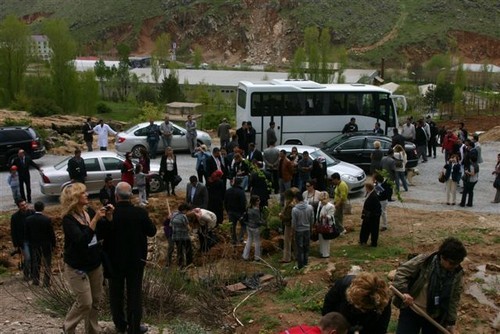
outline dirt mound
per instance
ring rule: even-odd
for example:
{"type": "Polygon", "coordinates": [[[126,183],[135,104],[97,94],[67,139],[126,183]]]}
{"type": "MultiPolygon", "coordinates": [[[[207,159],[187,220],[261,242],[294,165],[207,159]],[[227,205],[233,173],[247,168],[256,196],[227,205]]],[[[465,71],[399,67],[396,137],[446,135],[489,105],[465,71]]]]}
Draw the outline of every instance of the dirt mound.
{"type": "Polygon", "coordinates": [[[484,142],[493,141],[500,141],[500,126],[495,126],[495,127],[484,133],[480,135],[480,140],[484,142]]]}

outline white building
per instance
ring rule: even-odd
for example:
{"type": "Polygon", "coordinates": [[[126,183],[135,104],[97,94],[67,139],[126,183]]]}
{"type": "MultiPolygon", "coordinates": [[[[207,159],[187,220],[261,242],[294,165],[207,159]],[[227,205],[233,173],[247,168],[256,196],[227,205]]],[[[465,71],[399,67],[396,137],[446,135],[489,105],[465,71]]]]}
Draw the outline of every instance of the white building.
{"type": "Polygon", "coordinates": [[[46,35],[31,35],[31,55],[36,58],[46,61],[50,60],[52,51],[50,47],[49,46],[49,41],[46,35]]]}

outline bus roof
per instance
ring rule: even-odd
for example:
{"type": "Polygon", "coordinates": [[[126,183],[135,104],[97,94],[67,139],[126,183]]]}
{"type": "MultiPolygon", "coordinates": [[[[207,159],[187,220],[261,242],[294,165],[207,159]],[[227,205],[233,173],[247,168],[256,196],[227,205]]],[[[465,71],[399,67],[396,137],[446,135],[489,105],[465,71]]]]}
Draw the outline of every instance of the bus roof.
{"type": "Polygon", "coordinates": [[[392,94],[389,90],[376,86],[356,83],[352,84],[320,84],[316,82],[308,80],[282,79],[274,79],[270,81],[260,82],[240,81],[238,87],[250,92],[257,91],[280,92],[295,91],[310,92],[312,91],[317,92],[321,91],[336,92],[378,92],[392,94]]]}

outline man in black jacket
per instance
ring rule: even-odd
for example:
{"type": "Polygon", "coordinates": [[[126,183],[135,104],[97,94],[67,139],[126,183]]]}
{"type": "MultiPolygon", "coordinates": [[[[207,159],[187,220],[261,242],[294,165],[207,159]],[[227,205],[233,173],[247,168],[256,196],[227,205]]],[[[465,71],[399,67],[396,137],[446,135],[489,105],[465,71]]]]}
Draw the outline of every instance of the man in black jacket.
{"type": "Polygon", "coordinates": [[[43,202],[38,201],[34,205],[35,213],[32,215],[26,218],[26,239],[29,244],[32,261],[32,277],[34,285],[40,285],[40,270],[43,258],[44,272],[44,277],[43,286],[50,286],[52,250],[56,247],[56,240],[51,219],[43,214],[44,206],[43,202]]]}
{"type": "Polygon", "coordinates": [[[22,252],[24,258],[23,267],[23,271],[25,280],[29,280],[31,277],[31,255],[28,242],[26,238],[25,230],[26,218],[36,213],[31,209],[29,209],[27,204],[25,200],[21,198],[16,201],[16,205],[20,209],[11,216],[11,236],[14,247],[17,252],[22,252]]]}
{"type": "Polygon", "coordinates": [[[68,165],[67,170],[69,174],[69,176],[72,182],[76,182],[85,183],[85,179],[87,175],[86,167],[83,158],[81,158],[81,150],[77,148],[74,153],[74,157],[73,157],[68,161],[68,165]]]}
{"type": "Polygon", "coordinates": [[[244,231],[246,227],[245,222],[241,220],[243,214],[246,210],[247,203],[245,193],[241,186],[241,179],[235,177],[232,187],[225,191],[224,204],[229,220],[232,224],[231,229],[232,243],[235,244],[243,241],[244,231]],[[236,229],[238,221],[240,221],[241,225],[238,239],[236,233],[236,229]]]}
{"type": "Polygon", "coordinates": [[[83,125],[82,128],[83,139],[87,146],[87,148],[89,152],[93,151],[93,134],[94,132],[90,116],[83,125]]]}
{"type": "Polygon", "coordinates": [[[132,187],[127,182],[120,182],[116,187],[116,208],[110,207],[113,212],[113,218],[109,232],[104,241],[104,247],[111,266],[111,276],[109,280],[110,304],[113,321],[118,331],[133,334],[143,333],[147,331],[146,327],[141,325],[142,313],[142,284],[144,269],[147,258],[147,237],[153,237],[156,233],[156,228],[145,209],[133,206],[131,202],[132,194],[132,187]],[[127,292],[127,314],[124,313],[124,296],[125,284],[127,292]]]}
{"type": "Polygon", "coordinates": [[[113,183],[113,178],[110,176],[106,176],[104,180],[104,184],[103,188],[101,188],[99,195],[100,202],[104,205],[110,204],[115,205],[116,203],[115,196],[115,192],[116,188],[113,183]]]}
{"type": "Polygon", "coordinates": [[[26,155],[24,150],[20,149],[18,152],[18,157],[15,158],[12,165],[15,165],[17,168],[19,177],[20,185],[20,189],[21,197],[29,203],[31,203],[31,192],[30,173],[30,169],[29,171],[30,166],[35,167],[38,171],[42,171],[40,167],[28,156],[26,155]],[[26,186],[26,194],[24,188],[24,183],[26,186]]]}

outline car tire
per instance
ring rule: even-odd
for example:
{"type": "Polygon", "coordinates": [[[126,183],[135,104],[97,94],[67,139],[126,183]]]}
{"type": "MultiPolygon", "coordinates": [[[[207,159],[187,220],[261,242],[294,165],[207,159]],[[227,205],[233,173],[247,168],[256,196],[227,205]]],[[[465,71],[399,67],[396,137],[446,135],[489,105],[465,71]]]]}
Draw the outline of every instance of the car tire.
{"type": "Polygon", "coordinates": [[[163,189],[164,188],[163,181],[159,175],[153,175],[150,180],[149,185],[151,194],[152,193],[154,193],[161,192],[163,189]]]}
{"type": "Polygon", "coordinates": [[[133,157],[136,158],[140,158],[142,149],[146,149],[147,152],[147,148],[145,146],[141,145],[137,145],[133,147],[131,151],[133,157]]]}

